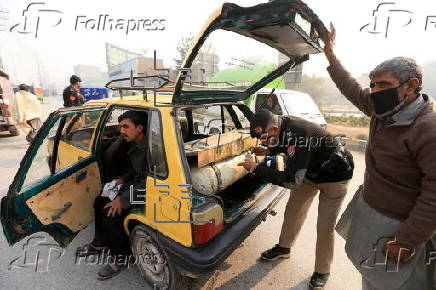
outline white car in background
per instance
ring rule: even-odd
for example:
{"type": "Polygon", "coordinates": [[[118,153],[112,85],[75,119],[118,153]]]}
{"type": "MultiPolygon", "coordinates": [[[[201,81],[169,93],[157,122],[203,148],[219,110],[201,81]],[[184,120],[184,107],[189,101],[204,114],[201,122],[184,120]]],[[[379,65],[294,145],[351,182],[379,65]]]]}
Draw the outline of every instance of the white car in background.
{"type": "Polygon", "coordinates": [[[309,94],[293,90],[282,89],[262,88],[254,94],[254,100],[249,104],[251,111],[258,111],[266,101],[267,97],[271,94],[275,97],[284,115],[291,115],[296,116],[317,124],[326,129],[326,121],[319,108],[309,94]]]}

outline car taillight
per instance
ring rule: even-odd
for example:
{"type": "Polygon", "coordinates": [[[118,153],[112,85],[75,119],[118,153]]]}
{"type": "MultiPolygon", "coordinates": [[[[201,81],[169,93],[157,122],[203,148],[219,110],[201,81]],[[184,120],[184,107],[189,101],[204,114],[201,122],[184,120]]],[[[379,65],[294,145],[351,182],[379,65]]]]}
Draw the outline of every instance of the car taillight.
{"type": "Polygon", "coordinates": [[[221,231],[222,231],[224,227],[224,223],[223,212],[222,207],[218,203],[214,202],[209,202],[196,208],[192,209],[193,227],[194,240],[196,244],[203,244],[207,242],[221,231]]]}
{"type": "Polygon", "coordinates": [[[202,244],[207,242],[213,237],[219,233],[224,227],[223,221],[222,223],[216,224],[216,220],[212,219],[209,223],[201,224],[194,224],[194,232],[195,240],[196,244],[202,244]]]}

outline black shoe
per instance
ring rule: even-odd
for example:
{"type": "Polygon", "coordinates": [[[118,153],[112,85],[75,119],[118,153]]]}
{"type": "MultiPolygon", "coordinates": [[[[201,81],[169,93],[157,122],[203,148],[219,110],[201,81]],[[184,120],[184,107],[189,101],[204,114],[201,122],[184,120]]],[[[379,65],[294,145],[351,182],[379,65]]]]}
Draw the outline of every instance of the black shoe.
{"type": "Polygon", "coordinates": [[[76,252],[76,256],[79,257],[85,257],[93,255],[95,255],[107,252],[110,250],[106,247],[97,247],[92,244],[92,242],[87,244],[86,244],[83,246],[77,248],[76,252]]]}
{"type": "Polygon", "coordinates": [[[309,285],[311,289],[316,290],[322,290],[324,287],[328,279],[329,275],[330,274],[322,274],[315,272],[314,272],[311,278],[310,283],[309,285]]]}
{"type": "Polygon", "coordinates": [[[276,244],[274,247],[265,251],[261,254],[261,258],[265,260],[273,261],[278,259],[281,258],[289,258],[290,256],[290,248],[285,248],[278,245],[280,244],[276,244]]]}

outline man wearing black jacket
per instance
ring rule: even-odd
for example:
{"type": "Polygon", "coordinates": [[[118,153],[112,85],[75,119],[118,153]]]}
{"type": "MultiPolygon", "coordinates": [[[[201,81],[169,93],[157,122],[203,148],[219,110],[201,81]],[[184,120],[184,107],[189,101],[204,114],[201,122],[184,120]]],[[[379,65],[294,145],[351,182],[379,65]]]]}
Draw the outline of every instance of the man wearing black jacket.
{"type": "Polygon", "coordinates": [[[319,201],[317,227],[316,258],[315,269],[309,284],[312,289],[323,289],[328,278],[333,257],[334,243],[334,229],[339,211],[343,200],[346,194],[349,181],[352,177],[354,167],[352,155],[342,147],[335,138],[318,125],[300,118],[292,116],[276,116],[266,110],[260,110],[255,115],[250,124],[251,137],[259,138],[264,146],[259,146],[252,149],[253,153],[257,155],[275,155],[285,153],[285,167],[284,171],[261,165],[249,160],[239,164],[252,173],[256,177],[280,186],[292,189],[286,208],[279,243],[272,248],[262,253],[261,258],[271,261],[281,258],[288,258],[292,247],[301,228],[313,199],[319,191],[319,201]]]}
{"type": "MultiPolygon", "coordinates": [[[[130,148],[127,154],[130,161],[130,166],[127,171],[113,180],[115,184],[120,185],[118,193],[114,199],[101,195],[96,197],[94,204],[95,214],[95,235],[93,241],[77,249],[77,257],[84,257],[89,255],[100,254],[109,251],[113,259],[100,270],[97,274],[97,279],[102,280],[109,279],[116,275],[127,266],[126,261],[130,254],[130,249],[129,238],[126,233],[123,225],[124,219],[133,205],[130,196],[130,191],[137,196],[135,199],[144,193],[138,191],[146,188],[147,152],[147,140],[145,136],[147,125],[147,113],[142,111],[127,111],[118,117],[120,127],[121,137],[130,144],[130,148]],[[117,257],[121,257],[119,262],[117,257]]],[[[117,159],[112,156],[104,155],[113,166],[120,166],[122,163],[115,163],[117,159]]],[[[124,153],[122,157],[126,157],[124,153]]]]}
{"type": "Polygon", "coordinates": [[[83,105],[85,103],[85,99],[81,93],[80,92],[81,78],[75,75],[70,76],[70,86],[66,87],[63,92],[64,107],[79,106],[83,105]]]}

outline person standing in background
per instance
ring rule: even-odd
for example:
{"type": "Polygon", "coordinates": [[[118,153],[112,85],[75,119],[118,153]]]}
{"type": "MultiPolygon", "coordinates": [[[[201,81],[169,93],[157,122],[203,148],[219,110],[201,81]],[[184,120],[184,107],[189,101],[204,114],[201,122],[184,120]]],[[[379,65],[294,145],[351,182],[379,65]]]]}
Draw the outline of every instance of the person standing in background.
{"type": "Polygon", "coordinates": [[[41,118],[42,113],[42,109],[41,105],[39,101],[35,95],[29,92],[29,87],[25,84],[19,84],[19,92],[16,93],[12,105],[13,114],[22,130],[26,130],[27,125],[30,125],[30,130],[26,136],[26,140],[30,143],[35,139],[36,134],[42,125],[41,118]]]}
{"type": "Polygon", "coordinates": [[[80,92],[81,81],[80,77],[76,76],[77,75],[72,75],[70,78],[70,86],[66,87],[63,92],[64,107],[80,106],[84,104],[85,103],[85,99],[83,95],[80,92]]]}

